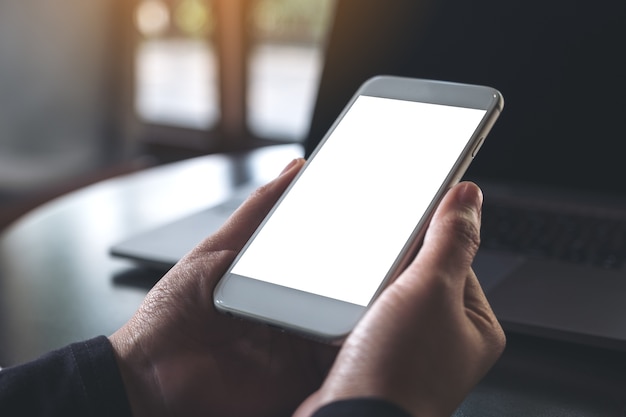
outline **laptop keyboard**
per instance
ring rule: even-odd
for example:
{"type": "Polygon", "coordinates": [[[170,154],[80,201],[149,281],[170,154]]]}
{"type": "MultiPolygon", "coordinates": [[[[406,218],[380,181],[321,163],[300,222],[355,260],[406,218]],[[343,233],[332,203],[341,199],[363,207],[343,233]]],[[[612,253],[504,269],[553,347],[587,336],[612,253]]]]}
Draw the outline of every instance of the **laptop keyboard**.
{"type": "Polygon", "coordinates": [[[581,214],[564,214],[560,212],[543,210],[535,208],[517,207],[495,204],[485,204],[483,210],[481,236],[481,248],[509,251],[541,258],[572,262],[610,269],[620,269],[626,262],[626,219],[615,217],[589,216],[581,214]]]}

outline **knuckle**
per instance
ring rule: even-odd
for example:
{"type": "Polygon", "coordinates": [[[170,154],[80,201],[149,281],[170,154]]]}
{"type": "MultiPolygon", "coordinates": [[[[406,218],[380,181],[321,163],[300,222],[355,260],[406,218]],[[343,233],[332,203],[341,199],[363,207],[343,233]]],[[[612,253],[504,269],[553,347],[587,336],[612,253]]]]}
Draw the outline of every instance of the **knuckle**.
{"type": "Polygon", "coordinates": [[[270,194],[273,189],[273,182],[264,184],[258,187],[249,194],[244,203],[245,204],[256,204],[257,201],[262,200],[268,195],[270,194]]]}
{"type": "Polygon", "coordinates": [[[450,228],[453,232],[458,242],[469,252],[473,255],[477,252],[481,242],[479,226],[466,216],[451,216],[449,220],[450,228]]]}

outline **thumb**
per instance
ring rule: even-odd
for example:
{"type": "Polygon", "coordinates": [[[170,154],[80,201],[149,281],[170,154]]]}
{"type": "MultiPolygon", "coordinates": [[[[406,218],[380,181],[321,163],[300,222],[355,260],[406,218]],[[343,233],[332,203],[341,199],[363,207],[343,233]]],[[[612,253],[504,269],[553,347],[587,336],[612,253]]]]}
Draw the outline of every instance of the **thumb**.
{"type": "MultiPolygon", "coordinates": [[[[481,210],[483,198],[481,190],[476,184],[469,182],[463,182],[451,188],[439,205],[425,235],[423,245],[416,258],[408,269],[415,269],[433,271],[438,271],[437,277],[432,277],[441,283],[459,289],[458,295],[462,297],[464,284],[461,278],[465,278],[479,247],[480,239],[481,210]]],[[[414,273],[404,274],[403,277],[409,278],[424,275],[415,270],[414,273]]]]}

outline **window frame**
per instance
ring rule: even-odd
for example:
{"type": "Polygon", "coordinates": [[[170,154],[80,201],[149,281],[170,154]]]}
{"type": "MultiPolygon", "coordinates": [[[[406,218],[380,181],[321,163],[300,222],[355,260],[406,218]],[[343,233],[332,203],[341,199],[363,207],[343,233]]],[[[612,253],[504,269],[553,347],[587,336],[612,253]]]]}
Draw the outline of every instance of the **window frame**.
{"type": "Polygon", "coordinates": [[[126,17],[124,27],[128,28],[125,38],[131,40],[121,44],[121,52],[124,56],[125,70],[121,78],[122,91],[121,108],[126,109],[126,116],[122,116],[126,136],[133,139],[132,147],[139,147],[166,160],[175,160],[191,156],[212,153],[237,151],[277,144],[297,143],[297,140],[273,139],[259,137],[250,132],[247,123],[247,100],[249,52],[251,41],[246,27],[253,2],[246,0],[211,0],[216,19],[213,35],[219,81],[218,86],[218,105],[221,113],[215,125],[206,130],[174,126],[141,120],[135,111],[135,93],[136,89],[134,60],[139,41],[132,17],[140,0],[127,3],[124,13],[126,17]]]}

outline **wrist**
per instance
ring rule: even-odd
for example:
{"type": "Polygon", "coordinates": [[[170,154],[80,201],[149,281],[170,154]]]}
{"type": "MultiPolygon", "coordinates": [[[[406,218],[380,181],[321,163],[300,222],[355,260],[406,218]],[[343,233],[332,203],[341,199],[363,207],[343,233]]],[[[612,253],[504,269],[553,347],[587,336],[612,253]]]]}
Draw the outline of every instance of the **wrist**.
{"type": "Polygon", "coordinates": [[[313,413],[312,417],[327,417],[339,415],[359,416],[366,417],[368,416],[375,417],[383,416],[388,417],[414,417],[404,409],[393,403],[387,400],[373,397],[359,397],[336,401],[322,406],[313,413]]]}
{"type": "Polygon", "coordinates": [[[154,416],[155,417],[161,415],[164,411],[164,405],[162,400],[160,382],[155,370],[156,368],[152,362],[144,352],[139,343],[135,343],[133,339],[125,329],[120,329],[111,336],[109,338],[114,350],[117,363],[124,385],[128,400],[134,417],[154,416]]]}

